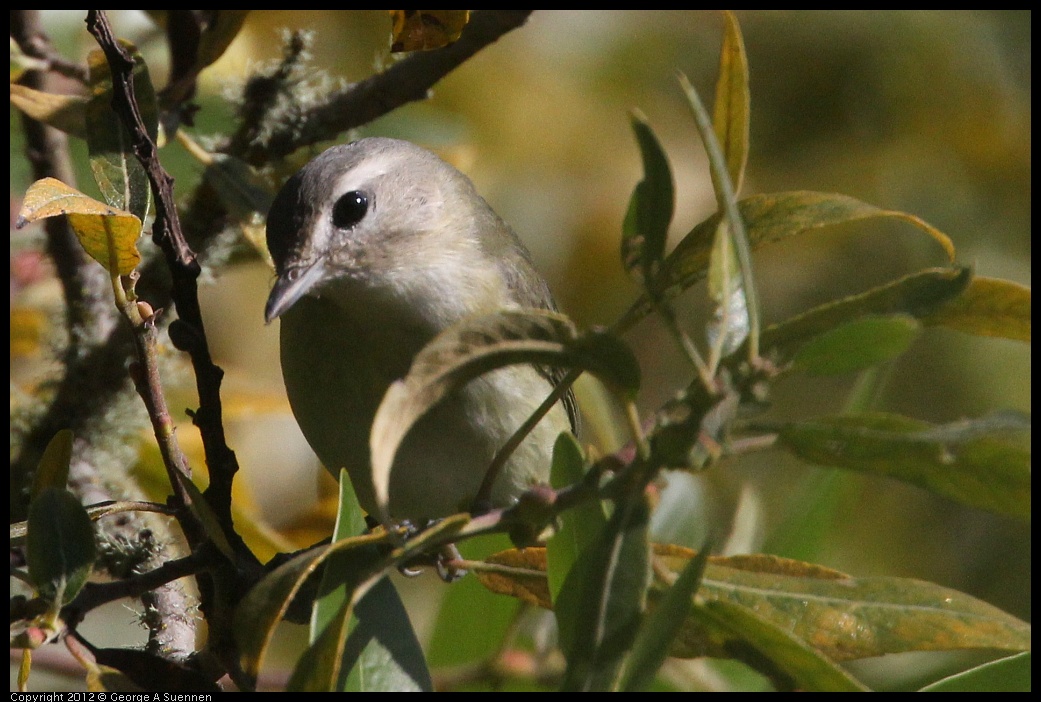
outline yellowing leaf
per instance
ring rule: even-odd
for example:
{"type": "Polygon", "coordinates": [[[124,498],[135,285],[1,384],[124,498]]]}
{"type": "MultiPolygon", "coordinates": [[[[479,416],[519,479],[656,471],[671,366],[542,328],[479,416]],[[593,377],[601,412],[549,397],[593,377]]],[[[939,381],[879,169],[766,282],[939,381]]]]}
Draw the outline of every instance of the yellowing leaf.
{"type": "Polygon", "coordinates": [[[32,184],[26,194],[16,223],[17,227],[48,217],[67,215],[69,223],[86,252],[113,274],[126,275],[133,271],[140,262],[140,255],[136,247],[136,241],[141,231],[141,220],[131,213],[111,207],[82,193],[54,178],[45,178],[32,184]]]}
{"type": "Polygon", "coordinates": [[[454,43],[459,37],[469,18],[469,10],[390,10],[392,21],[392,53],[435,49],[454,43]]]}
{"type": "Polygon", "coordinates": [[[1031,291],[1029,287],[1010,281],[976,276],[963,293],[950,301],[933,314],[923,320],[926,324],[942,326],[977,335],[1007,338],[1027,342],[1031,342],[1031,291]]]}
{"type": "Polygon", "coordinates": [[[10,86],[10,103],[30,117],[75,137],[84,138],[86,133],[85,114],[87,99],[81,96],[46,93],[13,82],[10,86]]]}
{"type": "Polygon", "coordinates": [[[713,117],[713,127],[726,158],[727,166],[735,194],[740,191],[749,149],[749,127],[750,95],[748,85],[748,63],[743,41],[737,19],[731,11],[724,11],[725,29],[721,51],[719,76],[717,81],[713,117]]]}
{"type": "Polygon", "coordinates": [[[45,449],[34,476],[30,493],[32,498],[36,497],[48,488],[54,488],[65,489],[67,483],[72,453],[74,435],[70,429],[63,429],[56,433],[52,438],[45,449]]]}
{"type": "MultiPolygon", "coordinates": [[[[698,596],[708,604],[714,602],[740,606],[836,662],[900,652],[970,649],[1029,650],[1031,643],[1030,625],[999,609],[963,593],[934,584],[906,578],[888,577],[855,578],[820,566],[767,555],[750,555],[733,557],[709,557],[698,596]]],[[[493,591],[518,596],[541,607],[550,607],[549,590],[544,574],[545,549],[527,548],[523,552],[507,551],[488,558],[488,562],[513,566],[494,573],[476,571],[480,582],[493,591]]],[[[729,620],[732,614],[726,605],[717,610],[718,620],[710,627],[694,612],[687,618],[669,654],[681,657],[710,656],[733,657],[746,643],[747,622],[729,620]]],[[[656,573],[663,569],[679,575],[695,555],[692,550],[675,546],[655,545],[656,573]]],[[[659,579],[652,585],[651,600],[656,602],[668,584],[659,579]]]]}

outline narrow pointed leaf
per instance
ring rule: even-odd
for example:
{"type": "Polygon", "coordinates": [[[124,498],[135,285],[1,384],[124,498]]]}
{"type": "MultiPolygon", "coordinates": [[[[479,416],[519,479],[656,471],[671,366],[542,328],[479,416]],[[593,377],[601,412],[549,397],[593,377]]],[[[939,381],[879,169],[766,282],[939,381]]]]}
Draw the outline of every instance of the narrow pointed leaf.
{"type": "MultiPolygon", "coordinates": [[[[714,242],[710,259],[715,259],[716,281],[727,280],[725,295],[717,295],[717,315],[721,320],[709,367],[714,371],[724,347],[737,347],[743,326],[747,325],[751,356],[758,359],[761,329],[758,296],[753,273],[751,254],[752,246],[737,201],[737,187],[732,181],[729,170],[728,156],[719,140],[697,91],[684,74],[678,73],[678,79],[687,97],[697,129],[706,150],[717,203],[717,210],[722,216],[714,234],[714,242]],[[733,275],[728,256],[732,253],[736,259],[739,276],[733,275]],[[721,241],[725,236],[731,243],[729,248],[721,241]],[[739,318],[730,321],[729,316],[739,318]]],[[[662,278],[661,286],[668,285],[667,278],[662,278]]]]}
{"type": "Polygon", "coordinates": [[[644,173],[643,177],[634,190],[623,226],[622,251],[623,267],[630,272],[639,271],[644,285],[651,285],[656,277],[662,261],[669,227],[674,211],[674,188],[671,170],[663,148],[642,114],[634,111],[631,122],[640,149],[644,173]]]}
{"type": "Polygon", "coordinates": [[[325,627],[299,658],[286,687],[286,691],[305,692],[338,692],[345,644],[351,620],[352,604],[349,598],[338,611],[329,616],[325,627]]]}
{"type": "Polygon", "coordinates": [[[1025,443],[1030,431],[1030,419],[1017,413],[1007,413],[935,426],[922,421],[885,413],[865,413],[822,418],[787,424],[778,433],[779,444],[801,458],[816,464],[850,469],[900,479],[967,505],[1029,521],[1031,502],[1031,452],[1025,443]]]}
{"type": "Polygon", "coordinates": [[[246,674],[255,679],[268,648],[275,628],[306,579],[334,554],[340,553],[349,554],[353,560],[352,566],[343,571],[351,574],[351,582],[346,584],[349,591],[375,573],[429,549],[434,541],[451,537],[469,522],[468,515],[456,515],[442,521],[416,536],[387,556],[380,556],[371,547],[388,539],[386,535],[377,533],[342,539],[326,546],[312,549],[282,564],[256,584],[237,606],[234,616],[234,635],[240,651],[240,665],[246,674]]]}
{"type": "MultiPolygon", "coordinates": [[[[343,559],[333,553],[326,565],[319,591],[312,611],[310,635],[310,642],[314,643],[333,618],[338,616],[345,603],[350,601],[351,594],[347,589],[346,584],[349,580],[350,558],[343,559]]],[[[332,537],[332,543],[364,534],[367,527],[363,514],[360,508],[351,482],[345,470],[341,468],[339,479],[339,507],[332,537]]]]}
{"type": "Polygon", "coordinates": [[[658,670],[668,655],[668,651],[691,610],[695,594],[701,583],[708,560],[709,551],[706,544],[681,572],[672,585],[657,600],[649,616],[644,619],[637,634],[620,688],[623,691],[642,691],[650,687],[658,670]]]}
{"type": "MultiPolygon", "coordinates": [[[[343,689],[346,673],[357,657],[357,652],[345,655],[348,634],[355,625],[353,595],[357,577],[357,556],[349,551],[331,554],[326,561],[318,594],[312,610],[310,646],[297,662],[288,686],[289,690],[310,691],[339,691],[343,689]]],[[[333,536],[333,543],[364,533],[366,525],[349,478],[345,470],[340,470],[339,510],[333,536]]]]}
{"type": "Polygon", "coordinates": [[[402,601],[390,579],[384,576],[358,600],[354,610],[355,620],[345,645],[344,659],[355,661],[343,689],[347,691],[368,692],[382,692],[433,691],[433,685],[423,652],[402,601]]]}
{"type": "Polygon", "coordinates": [[[723,13],[725,26],[720,59],[719,76],[717,80],[713,116],[713,126],[727,162],[727,168],[735,193],[740,192],[749,151],[749,132],[750,94],[748,84],[748,61],[738,22],[734,13],[726,9],[723,13]]]}
{"type": "Polygon", "coordinates": [[[213,10],[201,15],[196,15],[186,20],[182,13],[181,26],[171,27],[167,11],[150,10],[153,20],[167,29],[168,38],[176,43],[172,47],[171,72],[166,85],[161,91],[160,100],[167,109],[174,109],[193,98],[195,91],[197,79],[200,72],[219,58],[238,34],[250,10],[213,10]],[[191,25],[191,33],[196,41],[177,41],[173,38],[189,34],[185,25],[191,25]]]}
{"type": "Polygon", "coordinates": [[[202,493],[189,477],[176,469],[173,474],[188,497],[188,508],[199,521],[211,543],[230,561],[234,561],[236,557],[235,552],[224,531],[222,523],[202,493]]]}
{"type": "Polygon", "coordinates": [[[126,275],[133,271],[141,260],[135,243],[141,231],[141,220],[129,212],[117,209],[88,196],[53,178],[44,178],[32,184],[26,193],[16,225],[20,227],[43,218],[66,215],[81,245],[88,254],[113,274],[126,275]]]}
{"type": "Polygon", "coordinates": [[[942,326],[977,335],[998,337],[1031,342],[1031,288],[1011,281],[977,276],[973,278],[967,289],[961,294],[924,319],[925,324],[942,326]]]}
{"type": "Polygon", "coordinates": [[[422,651],[400,598],[389,579],[383,575],[362,596],[354,606],[349,598],[329,621],[326,627],[299,660],[286,689],[297,691],[353,691],[376,692],[431,691],[432,684],[422,651]]]}
{"type": "MultiPolygon", "coordinates": [[[[547,543],[548,575],[552,597],[555,601],[558,596],[569,571],[583,549],[593,542],[602,531],[607,522],[599,501],[588,501],[560,515],[558,528],[547,543]]],[[[563,433],[558,438],[554,448],[550,479],[552,488],[559,489],[581,482],[586,464],[579,442],[570,434],[563,433]]]]}
{"type": "Polygon", "coordinates": [[[624,658],[631,645],[643,614],[650,577],[647,532],[649,513],[645,498],[641,495],[617,506],[601,535],[581,553],[567,575],[556,604],[560,643],[568,662],[561,688],[567,691],[614,690],[624,658]]]}
{"type": "Polygon", "coordinates": [[[60,606],[72,601],[86,582],[97,556],[93,526],[82,504],[64,488],[47,487],[29,504],[26,543],[26,555],[30,580],[40,596],[60,606]]]}
{"type": "Polygon", "coordinates": [[[309,550],[284,563],[266,576],[250,590],[236,608],[234,619],[234,635],[240,651],[240,664],[245,674],[252,679],[256,678],[277,624],[281,621],[294,597],[306,579],[334,553],[353,549],[365,553],[358,556],[360,570],[361,562],[372,560],[371,553],[365,548],[386,539],[383,535],[368,535],[341,540],[327,546],[309,550]]]}

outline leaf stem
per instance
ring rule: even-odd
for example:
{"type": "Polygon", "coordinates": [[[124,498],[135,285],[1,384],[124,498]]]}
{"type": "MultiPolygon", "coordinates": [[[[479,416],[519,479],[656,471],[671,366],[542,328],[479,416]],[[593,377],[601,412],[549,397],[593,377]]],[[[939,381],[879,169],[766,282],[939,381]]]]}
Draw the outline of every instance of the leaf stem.
{"type": "Polygon", "coordinates": [[[759,365],[759,340],[761,327],[758,295],[755,287],[751,259],[751,249],[744,223],[739,211],[734,187],[726,167],[726,160],[707,111],[696,90],[683,73],[678,73],[678,79],[688,98],[700,136],[709,155],[709,161],[718,189],[716,194],[719,210],[724,212],[730,226],[730,232],[738,257],[747,304],[749,320],[749,359],[754,368],[759,365]]]}

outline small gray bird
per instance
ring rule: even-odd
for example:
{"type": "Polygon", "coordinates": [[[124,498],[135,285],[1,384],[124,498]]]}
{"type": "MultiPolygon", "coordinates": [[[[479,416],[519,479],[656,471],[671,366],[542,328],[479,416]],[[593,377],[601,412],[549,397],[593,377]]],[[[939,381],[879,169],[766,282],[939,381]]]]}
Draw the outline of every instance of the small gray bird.
{"type": "MultiPolygon", "coordinates": [[[[476,191],[467,177],[432,153],[409,142],[386,138],[368,138],[327,149],[286,182],[274,201],[267,221],[267,241],[278,275],[266,305],[266,320],[281,318],[281,365],[291,407],[306,439],[330,473],[346,467],[363,509],[377,515],[370,465],[369,436],[374,414],[390,383],[405,376],[415,356],[437,333],[465,318],[504,309],[529,308],[556,309],[548,287],[516,235],[476,191]]],[[[400,446],[391,471],[388,513],[392,519],[417,521],[469,510],[495,453],[545,398],[561,375],[533,366],[515,365],[483,375],[440,402],[414,426],[400,446]]],[[[511,456],[490,493],[493,506],[507,506],[533,484],[547,481],[552,447],[559,433],[578,426],[574,397],[569,391],[511,456]]]]}

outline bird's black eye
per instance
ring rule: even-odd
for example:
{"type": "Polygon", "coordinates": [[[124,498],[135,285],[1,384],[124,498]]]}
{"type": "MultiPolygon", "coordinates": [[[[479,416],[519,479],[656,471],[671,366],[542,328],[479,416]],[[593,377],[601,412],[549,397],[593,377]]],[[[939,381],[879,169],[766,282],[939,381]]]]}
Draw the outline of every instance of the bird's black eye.
{"type": "Polygon", "coordinates": [[[359,191],[350,191],[339,198],[335,204],[332,213],[332,222],[338,229],[350,229],[360,222],[368,211],[369,199],[365,194],[359,191]]]}

